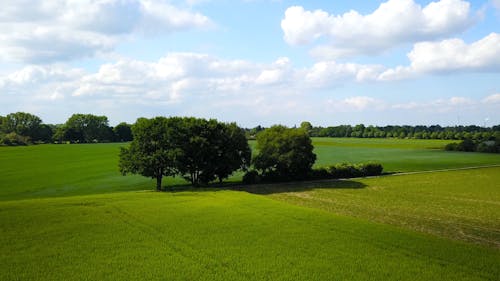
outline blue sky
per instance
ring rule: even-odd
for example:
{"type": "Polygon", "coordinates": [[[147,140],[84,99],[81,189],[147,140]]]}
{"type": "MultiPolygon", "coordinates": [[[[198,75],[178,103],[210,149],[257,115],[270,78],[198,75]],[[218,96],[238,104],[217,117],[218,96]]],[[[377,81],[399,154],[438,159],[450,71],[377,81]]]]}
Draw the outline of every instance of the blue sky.
{"type": "Polygon", "coordinates": [[[475,1],[455,0],[424,1],[410,0],[367,1],[191,0],[182,1],[152,0],[58,0],[48,1],[6,0],[0,13],[0,116],[17,111],[26,111],[39,115],[46,123],[63,123],[72,113],[89,113],[109,116],[111,125],[122,121],[133,122],[139,117],[168,116],[176,115],[204,117],[236,122],[245,127],[277,124],[294,125],[306,120],[318,126],[362,123],[377,125],[396,124],[453,125],[460,124],[495,125],[500,123],[500,0],[475,1]]]}

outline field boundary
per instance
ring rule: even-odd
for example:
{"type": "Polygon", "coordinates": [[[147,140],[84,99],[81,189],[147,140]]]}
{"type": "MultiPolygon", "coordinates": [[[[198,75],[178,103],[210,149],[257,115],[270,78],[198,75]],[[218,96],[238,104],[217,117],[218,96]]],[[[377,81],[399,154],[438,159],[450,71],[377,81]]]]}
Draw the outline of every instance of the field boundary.
{"type": "Polygon", "coordinates": [[[476,169],[489,168],[500,167],[500,164],[496,164],[492,165],[472,166],[467,167],[453,168],[420,171],[408,172],[397,172],[375,176],[360,177],[348,178],[328,179],[312,180],[296,181],[282,182],[269,183],[249,184],[251,185],[238,184],[231,186],[230,185],[230,189],[240,190],[244,190],[247,188],[274,186],[278,185],[283,186],[293,186],[299,184],[305,185],[303,184],[309,185],[317,183],[325,183],[339,181],[347,181],[359,179],[379,178],[383,177],[396,176],[400,176],[416,174],[432,173],[441,172],[453,171],[468,170],[476,169]]]}
{"type": "MultiPolygon", "coordinates": [[[[432,170],[417,171],[411,172],[397,172],[387,175],[381,175],[384,176],[396,176],[405,175],[420,174],[425,173],[444,172],[451,171],[468,170],[486,168],[500,167],[500,164],[496,164],[492,165],[472,166],[467,167],[453,168],[442,169],[432,170]]],[[[381,176],[377,176],[375,177],[379,177],[381,176]]]]}

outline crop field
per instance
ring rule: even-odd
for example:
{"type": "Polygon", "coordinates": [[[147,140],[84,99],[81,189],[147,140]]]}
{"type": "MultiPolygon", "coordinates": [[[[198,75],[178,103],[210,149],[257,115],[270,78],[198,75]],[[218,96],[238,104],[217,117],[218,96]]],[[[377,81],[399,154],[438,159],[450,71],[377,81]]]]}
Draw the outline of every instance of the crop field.
{"type": "Polygon", "coordinates": [[[258,192],[279,200],[298,205],[321,209],[334,213],[392,225],[417,231],[469,242],[495,248],[500,249],[500,167],[488,168],[392,176],[346,181],[334,181],[314,183],[309,183],[308,187],[283,184],[279,185],[269,185],[269,192],[265,185],[258,192]]]}
{"type": "Polygon", "coordinates": [[[317,167],[339,162],[349,162],[353,163],[371,161],[382,163],[385,171],[392,172],[402,172],[430,170],[500,164],[500,157],[498,154],[476,153],[468,153],[445,151],[443,149],[446,144],[454,141],[446,140],[422,140],[400,139],[365,139],[343,138],[316,138],[312,140],[315,147],[315,152],[318,156],[316,163],[317,167]]]}
{"type": "MultiPolygon", "coordinates": [[[[0,280],[347,280],[498,280],[500,270],[500,167],[386,176],[376,178],[262,185],[226,188],[180,188],[167,192],[152,192],[154,181],[138,176],[120,176],[117,167],[119,144],[92,144],[88,145],[45,145],[22,147],[0,147],[0,280]]],[[[500,164],[500,156],[491,154],[448,152],[439,149],[449,141],[372,139],[341,139],[319,138],[314,140],[319,166],[346,161],[357,162],[376,161],[382,163],[386,171],[419,171],[500,164]]],[[[168,179],[167,184],[185,184],[184,179],[168,179]]]]}

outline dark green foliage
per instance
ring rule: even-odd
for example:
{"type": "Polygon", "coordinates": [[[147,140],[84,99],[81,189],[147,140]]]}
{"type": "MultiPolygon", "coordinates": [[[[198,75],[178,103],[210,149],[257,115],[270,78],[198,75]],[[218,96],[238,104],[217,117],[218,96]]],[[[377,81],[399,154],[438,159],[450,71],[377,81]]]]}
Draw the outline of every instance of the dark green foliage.
{"type": "Polygon", "coordinates": [[[132,136],[132,128],[131,130],[132,125],[122,122],[113,128],[113,132],[115,136],[115,140],[119,142],[125,142],[132,141],[133,137],[132,136]]]}
{"type": "Polygon", "coordinates": [[[254,165],[257,170],[261,171],[265,178],[271,180],[297,180],[307,178],[316,159],[316,155],[313,152],[312,142],[307,132],[301,129],[292,129],[277,125],[266,130],[257,135],[257,149],[259,153],[254,160],[254,165]]]}
{"type": "Polygon", "coordinates": [[[472,152],[495,153],[500,153],[500,140],[496,138],[493,140],[474,141],[470,139],[466,139],[458,143],[450,143],[445,146],[445,150],[450,151],[459,151],[472,152]]]}
{"type": "Polygon", "coordinates": [[[453,142],[455,143],[450,143],[446,145],[444,149],[448,151],[456,151],[457,149],[458,143],[453,142]]]}
{"type": "Polygon", "coordinates": [[[247,171],[243,176],[242,181],[244,184],[254,184],[259,183],[261,182],[261,178],[258,172],[254,170],[249,170],[251,171],[247,171]]]}
{"type": "Polygon", "coordinates": [[[119,167],[120,172],[124,175],[128,173],[138,174],[156,179],[156,189],[161,191],[162,177],[165,176],[175,175],[176,163],[177,159],[182,152],[177,147],[175,132],[177,119],[169,119],[162,117],[158,117],[151,119],[142,118],[138,119],[132,129],[134,139],[128,148],[121,148],[120,152],[119,167]]]}
{"type": "Polygon", "coordinates": [[[216,179],[220,181],[226,178],[238,169],[246,169],[250,163],[251,151],[249,147],[243,130],[234,123],[228,124],[221,123],[214,119],[210,120],[194,118],[179,118],[181,123],[177,130],[179,133],[178,146],[181,150],[182,154],[178,159],[176,168],[179,174],[194,185],[206,184],[216,179]]]}
{"type": "Polygon", "coordinates": [[[244,131],[233,123],[229,124],[220,123],[215,120],[208,120],[195,118],[163,117],[157,117],[152,119],[138,119],[136,123],[132,128],[133,140],[129,148],[124,148],[120,153],[120,170],[123,174],[133,173],[157,179],[157,189],[161,191],[161,180],[163,176],[170,176],[180,175],[194,185],[206,184],[216,179],[221,181],[239,169],[246,169],[250,162],[251,152],[245,137],[244,131]]]}
{"type": "Polygon", "coordinates": [[[314,127],[308,122],[303,122],[300,127],[307,130],[311,137],[344,137],[367,138],[391,138],[436,139],[451,139],[462,140],[466,139],[481,140],[492,140],[500,137],[500,125],[494,126],[489,128],[472,125],[466,126],[442,127],[438,125],[426,126],[419,125],[415,126],[394,126],[390,125],[386,126],[367,126],[360,124],[354,126],[346,125],[323,127],[314,127]]]}
{"type": "Polygon", "coordinates": [[[481,142],[477,145],[476,150],[477,152],[490,153],[500,153],[500,139],[496,139],[495,141],[485,141],[481,142]]]}
{"type": "Polygon", "coordinates": [[[30,144],[30,141],[28,137],[20,135],[14,132],[9,133],[4,135],[0,135],[0,145],[13,146],[17,146],[26,145],[30,144]]]}
{"type": "Polygon", "coordinates": [[[98,142],[111,141],[113,138],[113,133],[111,129],[108,125],[108,118],[105,116],[98,116],[90,114],[73,114],[62,127],[59,128],[60,132],[57,132],[56,136],[61,140],[65,141],[91,143],[92,142],[98,142]]]}
{"type": "Polygon", "coordinates": [[[0,115],[0,135],[3,135],[2,142],[5,145],[24,145],[32,143],[47,142],[51,142],[53,133],[52,126],[46,124],[42,124],[42,121],[39,117],[29,113],[21,112],[14,113],[11,113],[4,117],[0,115]]]}
{"type": "Polygon", "coordinates": [[[377,176],[382,174],[383,168],[381,164],[377,163],[365,163],[357,164],[343,163],[332,165],[325,167],[314,168],[310,174],[310,179],[328,179],[351,178],[358,177],[377,176]]]}
{"type": "Polygon", "coordinates": [[[360,167],[364,176],[374,176],[381,175],[383,171],[383,167],[382,164],[378,163],[364,163],[366,164],[361,164],[361,167],[360,167]]]}

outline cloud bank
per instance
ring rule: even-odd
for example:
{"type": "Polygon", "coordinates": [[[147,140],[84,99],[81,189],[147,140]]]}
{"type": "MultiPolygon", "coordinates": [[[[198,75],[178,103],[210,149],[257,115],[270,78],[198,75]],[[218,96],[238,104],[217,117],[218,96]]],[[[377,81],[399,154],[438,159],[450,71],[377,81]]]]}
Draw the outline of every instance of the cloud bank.
{"type": "Polygon", "coordinates": [[[40,1],[18,0],[7,0],[2,2],[2,8],[0,12],[0,60],[27,63],[49,63],[93,56],[100,53],[110,52],[121,41],[132,35],[146,35],[163,34],[183,30],[208,27],[212,24],[211,20],[202,14],[179,8],[166,1],[140,0],[84,0],[80,1],[62,0],[40,1]]]}
{"type": "Polygon", "coordinates": [[[330,14],[322,10],[307,11],[302,6],[293,6],[287,9],[281,24],[284,35],[284,40],[290,45],[304,45],[313,43],[324,37],[328,43],[315,47],[312,51],[313,55],[320,58],[336,59],[342,57],[358,55],[370,55],[380,53],[398,45],[442,38],[464,31],[473,23],[474,19],[470,11],[470,3],[460,0],[442,0],[430,3],[423,8],[412,0],[390,0],[380,5],[372,14],[363,15],[356,11],[352,10],[341,15],[330,14]]]}

